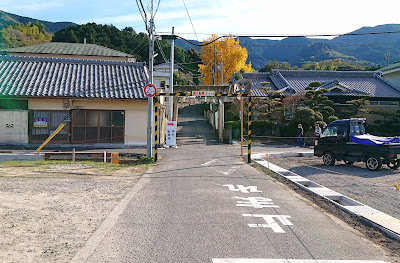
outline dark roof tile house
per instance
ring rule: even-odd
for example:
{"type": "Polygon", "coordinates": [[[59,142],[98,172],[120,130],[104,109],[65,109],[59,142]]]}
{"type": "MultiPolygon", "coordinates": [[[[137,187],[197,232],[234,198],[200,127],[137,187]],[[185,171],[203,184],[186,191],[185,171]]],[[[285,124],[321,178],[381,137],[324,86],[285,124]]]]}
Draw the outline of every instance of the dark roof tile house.
{"type": "Polygon", "coordinates": [[[109,48],[94,44],[73,43],[52,42],[36,45],[12,48],[1,50],[0,52],[6,55],[26,56],[49,57],[77,58],[86,59],[101,59],[125,61],[136,62],[135,56],[109,48]]]}
{"type": "Polygon", "coordinates": [[[97,98],[110,99],[146,99],[142,89],[148,82],[148,73],[147,69],[143,63],[115,61],[70,59],[58,58],[52,58],[5,56],[0,56],[0,96],[21,97],[52,97],[75,98],[89,98],[93,99],[97,98]]]}
{"type": "Polygon", "coordinates": [[[252,82],[252,90],[258,90],[263,86],[259,83],[266,82],[271,82],[266,86],[275,91],[281,91],[285,96],[297,93],[304,93],[307,86],[312,82],[319,82],[323,85],[319,88],[323,88],[328,89],[327,96],[350,96],[370,95],[374,98],[394,98],[400,99],[400,88],[383,78],[381,72],[374,72],[354,71],[350,72],[342,71],[324,71],[280,70],[275,69],[268,73],[244,73],[242,77],[252,82]]]}

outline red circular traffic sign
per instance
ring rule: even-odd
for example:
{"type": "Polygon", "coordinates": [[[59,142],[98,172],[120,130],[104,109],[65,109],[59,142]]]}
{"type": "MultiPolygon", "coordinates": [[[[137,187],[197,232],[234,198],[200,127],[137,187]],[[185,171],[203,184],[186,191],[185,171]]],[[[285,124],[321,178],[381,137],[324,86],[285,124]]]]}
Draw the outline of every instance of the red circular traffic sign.
{"type": "Polygon", "coordinates": [[[156,93],[156,87],[152,84],[147,84],[144,88],[144,92],[147,97],[154,97],[156,93]]]}

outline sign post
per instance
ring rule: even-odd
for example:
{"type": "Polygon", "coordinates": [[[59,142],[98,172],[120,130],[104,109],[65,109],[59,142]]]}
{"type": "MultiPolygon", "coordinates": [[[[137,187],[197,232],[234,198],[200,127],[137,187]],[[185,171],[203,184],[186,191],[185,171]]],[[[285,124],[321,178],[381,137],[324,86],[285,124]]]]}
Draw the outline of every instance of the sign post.
{"type": "Polygon", "coordinates": [[[166,141],[166,145],[171,146],[175,146],[176,144],[176,136],[177,122],[175,121],[167,121],[167,126],[166,133],[167,131],[166,141]]]}
{"type": "Polygon", "coordinates": [[[154,97],[156,93],[156,87],[152,84],[147,84],[144,88],[144,92],[147,97],[154,97]]]}
{"type": "MultiPolygon", "coordinates": [[[[148,98],[148,105],[147,132],[147,157],[150,158],[152,157],[152,124],[151,126],[152,121],[153,101],[153,97],[154,97],[156,93],[156,89],[154,85],[152,84],[147,84],[143,89],[145,94],[148,98]]],[[[151,67],[152,69],[152,64],[151,67]]]]}

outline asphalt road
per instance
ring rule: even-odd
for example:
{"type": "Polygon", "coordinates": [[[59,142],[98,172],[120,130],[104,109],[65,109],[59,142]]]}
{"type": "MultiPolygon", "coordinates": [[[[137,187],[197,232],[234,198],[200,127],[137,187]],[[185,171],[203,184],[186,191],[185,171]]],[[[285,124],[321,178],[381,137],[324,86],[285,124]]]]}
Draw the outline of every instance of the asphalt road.
{"type": "Polygon", "coordinates": [[[395,261],[388,256],[388,252],[369,241],[361,234],[334,217],[326,214],[286,187],[247,164],[237,155],[241,152],[237,146],[227,145],[220,145],[214,142],[206,121],[182,118],[178,121],[181,126],[178,136],[178,148],[163,149],[158,152],[164,157],[142,178],[117,209],[119,213],[113,213],[87,243],[80,256],[81,262],[258,262],[283,262],[276,259],[296,259],[313,260],[304,262],[318,262],[315,260],[359,260],[364,263],[370,260],[395,261]],[[266,261],[255,261],[262,258],[266,261]]]}
{"type": "Polygon", "coordinates": [[[394,186],[395,181],[400,183],[400,169],[391,170],[385,164],[380,171],[370,171],[366,168],[365,163],[360,162],[352,165],[348,165],[343,162],[336,162],[336,166],[326,166],[322,164],[322,158],[314,157],[290,157],[279,160],[271,158],[271,162],[283,168],[291,171],[326,187],[349,197],[396,218],[400,220],[400,192],[394,186]]]}

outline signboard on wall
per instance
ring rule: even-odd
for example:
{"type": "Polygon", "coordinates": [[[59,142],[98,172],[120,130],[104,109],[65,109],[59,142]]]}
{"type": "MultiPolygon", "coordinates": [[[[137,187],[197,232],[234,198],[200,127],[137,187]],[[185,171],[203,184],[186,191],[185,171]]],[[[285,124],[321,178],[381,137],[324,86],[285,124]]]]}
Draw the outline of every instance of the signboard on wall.
{"type": "Polygon", "coordinates": [[[177,122],[175,121],[167,121],[166,138],[166,145],[172,146],[176,145],[176,132],[177,122]]]}
{"type": "Polygon", "coordinates": [[[192,96],[215,96],[215,91],[192,91],[192,96]]]}
{"type": "Polygon", "coordinates": [[[46,128],[48,127],[48,123],[47,118],[34,118],[34,126],[35,128],[40,127],[46,127],[46,128]]]}

